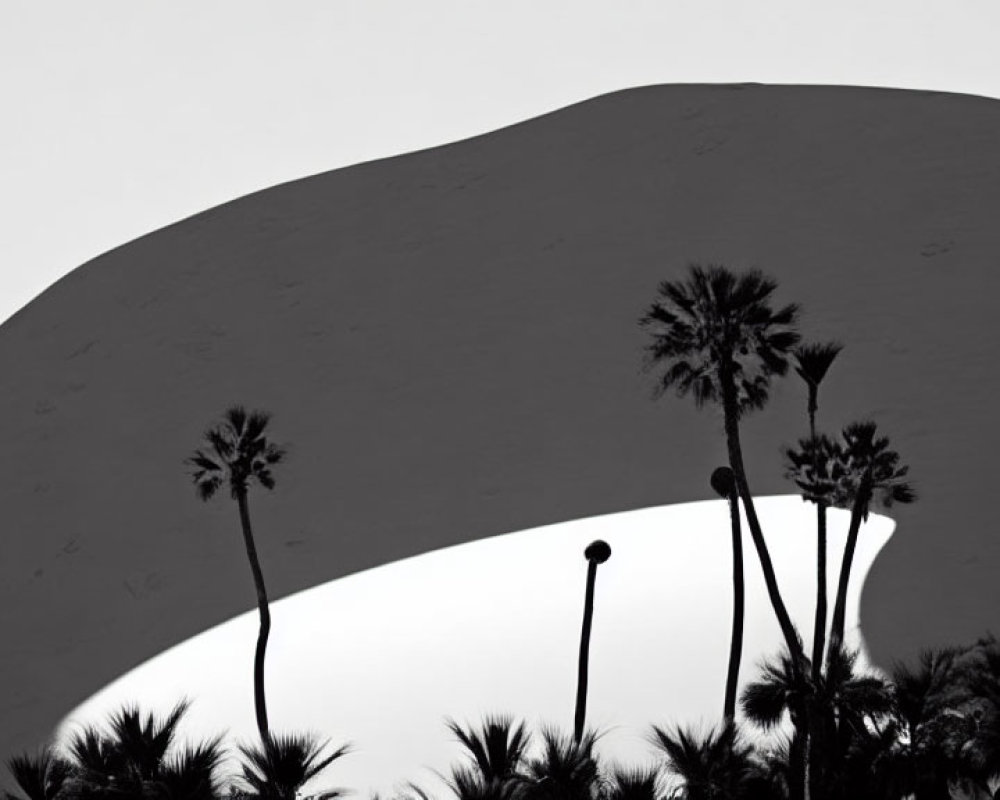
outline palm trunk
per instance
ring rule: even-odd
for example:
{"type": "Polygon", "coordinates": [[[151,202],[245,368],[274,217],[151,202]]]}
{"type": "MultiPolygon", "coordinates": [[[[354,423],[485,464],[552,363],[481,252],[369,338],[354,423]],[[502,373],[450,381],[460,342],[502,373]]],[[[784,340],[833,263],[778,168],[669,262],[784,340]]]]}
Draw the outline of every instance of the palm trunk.
{"type": "MultiPolygon", "coordinates": [[[[817,686],[821,678],[827,611],[827,528],[826,505],[821,500],[817,504],[817,588],[812,657],[812,685],[817,686]]],[[[823,776],[823,739],[820,732],[823,722],[821,708],[815,707],[809,717],[809,728],[805,746],[805,780],[811,800],[817,800],[824,795],[823,776]]],[[[810,434],[815,448],[816,434],[816,421],[818,385],[810,380],[808,386],[808,411],[810,434]]],[[[814,472],[818,474],[819,463],[817,456],[814,460],[814,472]]]]}
{"type": "Polygon", "coordinates": [[[251,530],[246,489],[237,492],[237,498],[243,535],[256,589],[260,622],[254,662],[254,693],[256,720],[262,742],[266,744],[270,739],[264,687],[264,669],[266,649],[271,623],[267,596],[263,578],[251,530]]]}
{"type": "Polygon", "coordinates": [[[871,473],[867,470],[862,479],[852,508],[850,526],[843,556],[836,599],[832,619],[829,646],[829,653],[842,646],[845,626],[846,598],[852,564],[862,519],[871,496],[871,473]]]}
{"type": "Polygon", "coordinates": [[[725,434],[730,463],[744,507],[753,541],[758,555],[770,601],[793,662],[793,668],[798,672],[801,668],[801,660],[804,654],[793,624],[781,596],[773,566],[755,509],[743,462],[738,425],[738,409],[731,368],[724,358],[721,369],[725,434]]]}
{"type": "Polygon", "coordinates": [[[812,675],[814,680],[820,680],[824,650],[827,614],[827,505],[821,501],[816,503],[817,511],[817,588],[816,607],[814,623],[814,637],[812,653],[812,675]]]}
{"type": "Polygon", "coordinates": [[[585,595],[585,603],[579,656],[578,681],[575,716],[574,739],[577,744],[581,743],[585,724],[588,676],[589,646],[592,622],[597,564],[595,560],[589,559],[585,595]]]}
{"type": "Polygon", "coordinates": [[[731,642],[724,708],[724,717],[727,723],[734,721],[743,638],[745,599],[743,559],[738,499],[734,485],[728,499],[730,510],[732,538],[733,568],[733,612],[731,642]]]}
{"type": "MultiPolygon", "coordinates": [[[[790,655],[793,675],[799,681],[802,677],[802,663],[805,657],[801,644],[782,598],[768,549],[757,517],[744,466],[738,428],[738,406],[731,364],[727,355],[721,359],[720,374],[723,399],[724,422],[730,466],[733,471],[764,577],[769,598],[790,655]]],[[[792,765],[797,780],[793,780],[791,795],[794,800],[798,798],[809,800],[808,782],[805,775],[805,756],[804,751],[793,754],[793,759],[802,765],[797,768],[792,765]]],[[[804,719],[796,726],[803,737],[808,737],[808,719],[804,719]]]]}
{"type": "MultiPolygon", "coordinates": [[[[820,679],[822,669],[822,662],[825,643],[827,608],[827,526],[826,503],[817,502],[817,590],[812,657],[812,674],[814,682],[820,679]]],[[[818,409],[818,386],[810,381],[808,385],[808,413],[811,438],[815,448],[816,434],[816,413],[818,409]]],[[[819,473],[818,455],[814,460],[814,473],[819,473]]]]}

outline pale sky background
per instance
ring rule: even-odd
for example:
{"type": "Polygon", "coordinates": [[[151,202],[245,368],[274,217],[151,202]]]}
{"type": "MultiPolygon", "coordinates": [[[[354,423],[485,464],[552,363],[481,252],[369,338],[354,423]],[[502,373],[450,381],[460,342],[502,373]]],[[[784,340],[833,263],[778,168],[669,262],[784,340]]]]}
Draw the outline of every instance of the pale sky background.
{"type": "Polygon", "coordinates": [[[533,0],[313,0],[298,2],[172,0],[168,2],[3,0],[0,28],[0,209],[5,223],[0,241],[0,321],[67,272],[98,254],[172,222],[252,191],[329,169],[465,138],[613,90],[664,82],[737,82],[849,84],[932,89],[1000,97],[1000,5],[993,0],[854,0],[824,5],[791,0],[768,2],[533,0]]]}

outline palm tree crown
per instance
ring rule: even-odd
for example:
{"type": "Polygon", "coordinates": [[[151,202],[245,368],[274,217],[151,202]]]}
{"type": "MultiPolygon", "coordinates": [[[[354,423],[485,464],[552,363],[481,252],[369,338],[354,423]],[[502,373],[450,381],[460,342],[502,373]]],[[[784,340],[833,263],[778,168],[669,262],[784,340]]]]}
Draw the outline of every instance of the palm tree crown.
{"type": "MultiPolygon", "coordinates": [[[[295,800],[302,787],[330,765],[351,751],[351,744],[346,744],[329,754],[324,754],[327,742],[312,734],[271,735],[260,744],[238,746],[243,758],[242,779],[251,789],[254,797],[260,800],[295,800]]],[[[320,797],[335,797],[343,794],[343,790],[329,790],[321,793],[320,797]]]]}
{"type": "Polygon", "coordinates": [[[837,442],[825,435],[821,434],[813,437],[799,439],[797,449],[789,447],[783,449],[785,464],[785,475],[799,487],[803,500],[817,503],[822,502],[829,503],[843,480],[846,467],[843,447],[837,442]]]}
{"type": "MultiPolygon", "coordinates": [[[[832,505],[849,509],[856,498],[865,475],[869,473],[870,489],[874,500],[887,508],[897,503],[907,504],[916,501],[916,495],[910,483],[904,480],[909,470],[908,466],[900,466],[900,453],[889,449],[889,438],[884,436],[876,436],[877,426],[872,421],[850,423],[842,432],[844,443],[844,471],[832,499],[832,505]]],[[[863,518],[867,521],[869,507],[867,502],[863,508],[863,518]]]]}
{"type": "MultiPolygon", "coordinates": [[[[910,503],[916,501],[916,494],[911,485],[905,478],[909,467],[900,464],[899,452],[889,449],[889,437],[876,436],[877,426],[873,421],[851,423],[842,432],[843,445],[823,435],[798,440],[798,449],[784,448],[786,474],[800,489],[805,500],[823,502],[835,507],[851,509],[858,496],[865,474],[870,470],[870,489],[874,500],[887,508],[897,503],[910,503]]],[[[868,518],[869,502],[862,509],[864,520],[868,518]]]]}
{"type": "Polygon", "coordinates": [[[793,354],[796,362],[795,370],[809,386],[815,386],[821,383],[833,361],[842,349],[843,345],[837,342],[822,343],[813,343],[796,348],[793,354]]]}
{"type": "Polygon", "coordinates": [[[723,400],[722,368],[730,368],[736,391],[737,410],[740,414],[763,407],[767,400],[770,377],[787,373],[789,353],[801,338],[794,329],[799,309],[793,303],[775,311],[767,304],[777,284],[756,270],[736,275],[724,267],[713,265],[704,268],[697,264],[692,266],[686,282],[663,281],[658,290],[660,298],[640,320],[640,324],[653,330],[653,341],[646,347],[649,363],[667,363],[659,385],[660,392],[672,388],[681,396],[692,393],[698,406],[723,400]]]}
{"type": "Polygon", "coordinates": [[[233,406],[224,413],[222,423],[208,430],[204,436],[207,448],[196,450],[187,462],[196,468],[192,474],[199,496],[204,500],[211,499],[227,480],[234,498],[245,491],[252,480],[269,489],[273,489],[275,484],[271,468],[282,461],[286,453],[285,449],[268,441],[264,434],[271,415],[261,411],[248,412],[241,406],[233,406]]]}

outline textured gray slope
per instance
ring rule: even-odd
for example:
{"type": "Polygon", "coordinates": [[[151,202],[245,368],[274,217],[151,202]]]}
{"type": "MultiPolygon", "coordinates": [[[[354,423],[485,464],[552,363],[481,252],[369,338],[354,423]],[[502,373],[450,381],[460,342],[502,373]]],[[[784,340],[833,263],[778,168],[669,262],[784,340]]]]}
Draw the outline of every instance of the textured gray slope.
{"type": "MultiPolygon", "coordinates": [[[[662,278],[678,276],[692,258],[761,267],[781,281],[780,299],[803,303],[806,333],[847,343],[822,396],[821,422],[828,427],[870,414],[890,433],[912,467],[924,499],[898,515],[899,529],[869,578],[862,612],[867,638],[881,661],[996,627],[1000,548],[990,515],[994,479],[998,261],[1000,254],[1000,106],[993,101],[949,95],[834,88],[677,86],[647,88],[610,95],[477,139],[289,183],[206,212],[113,251],[76,270],[0,328],[0,499],[5,525],[1,562],[0,754],[38,743],[67,710],[114,677],[171,644],[253,606],[254,595],[231,502],[198,503],[181,462],[206,425],[234,400],[274,410],[273,433],[292,447],[276,493],[251,499],[264,569],[273,598],[373,565],[465,540],[597,513],[711,497],[706,478],[723,457],[720,420],[682,400],[651,401],[651,377],[639,371],[642,337],[635,323],[662,278]]],[[[779,385],[773,404],[746,424],[746,448],[756,494],[786,493],[776,448],[804,431],[804,394],[792,380],[779,385]]],[[[351,609],[330,609],[330,636],[336,637],[337,617],[351,609]]]]}

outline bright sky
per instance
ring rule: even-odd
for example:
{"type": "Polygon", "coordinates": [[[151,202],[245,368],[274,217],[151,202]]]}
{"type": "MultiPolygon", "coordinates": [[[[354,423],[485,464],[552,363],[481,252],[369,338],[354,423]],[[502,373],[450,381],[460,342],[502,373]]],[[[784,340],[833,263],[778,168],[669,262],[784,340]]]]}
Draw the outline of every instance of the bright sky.
{"type": "MultiPolygon", "coordinates": [[[[587,720],[604,731],[599,752],[626,764],[647,763],[652,752],[645,740],[650,723],[715,725],[721,716],[732,620],[731,539],[728,506],[720,500],[637,510],[557,524],[451,547],[352,575],[290,596],[272,604],[273,625],[266,661],[268,712],[273,730],[317,731],[336,747],[351,739],[357,748],[314,782],[315,790],[345,785],[366,798],[375,789],[388,796],[396,783],[412,779],[436,796],[441,786],[431,769],[445,771],[460,753],[443,723],[445,715],[476,724],[485,712],[508,712],[535,727],[542,721],[572,729],[586,564],[582,551],[597,537],[608,541],[612,557],[597,570],[587,720]]],[[[183,695],[195,701],[181,730],[185,740],[205,739],[228,729],[227,744],[255,739],[251,667],[258,623],[255,609],[174,647],[115,682],[70,714],[62,735],[89,721],[101,723],[123,703],[141,698],[143,707],[164,715],[183,695]]],[[[788,610],[806,641],[811,643],[815,597],[814,507],[797,496],[758,498],[756,505],[788,610]]],[[[746,597],[742,684],[754,679],[760,659],[778,651],[782,641],[750,537],[744,533],[746,597]]],[[[873,514],[859,536],[846,609],[847,640],[856,644],[859,599],[866,574],[895,527],[889,518],[873,514]]],[[[832,608],[850,513],[830,511],[828,592],[832,608]]]]}
{"type": "Polygon", "coordinates": [[[254,0],[162,0],[158,2],[5,0],[0,28],[0,178],[0,211],[5,222],[0,240],[0,321],[68,271],[108,249],[223,201],[284,181],[342,166],[469,137],[608,91],[644,84],[674,82],[738,82],[852,84],[934,89],[1000,97],[1000,49],[995,46],[1000,10],[995,0],[848,0],[823,6],[792,0],[766,2],[679,0],[503,0],[301,0],[292,4],[254,0]]]}

